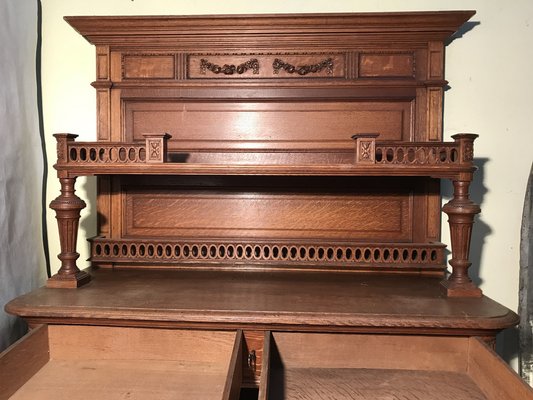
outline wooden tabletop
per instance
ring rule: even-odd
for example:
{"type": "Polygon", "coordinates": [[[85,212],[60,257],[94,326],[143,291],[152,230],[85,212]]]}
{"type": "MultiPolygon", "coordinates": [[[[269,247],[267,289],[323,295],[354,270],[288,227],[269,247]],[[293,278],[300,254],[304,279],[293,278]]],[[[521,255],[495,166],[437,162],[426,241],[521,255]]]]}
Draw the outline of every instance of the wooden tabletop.
{"type": "Polygon", "coordinates": [[[442,294],[438,279],[432,278],[364,275],[351,273],[222,271],[196,270],[89,270],[94,279],[87,285],[78,289],[53,289],[44,287],[17,298],[6,305],[6,311],[20,316],[32,323],[66,323],[160,327],[179,326],[231,329],[236,328],[361,332],[450,334],[455,335],[490,334],[518,323],[517,314],[488,298],[448,298],[442,294]]]}

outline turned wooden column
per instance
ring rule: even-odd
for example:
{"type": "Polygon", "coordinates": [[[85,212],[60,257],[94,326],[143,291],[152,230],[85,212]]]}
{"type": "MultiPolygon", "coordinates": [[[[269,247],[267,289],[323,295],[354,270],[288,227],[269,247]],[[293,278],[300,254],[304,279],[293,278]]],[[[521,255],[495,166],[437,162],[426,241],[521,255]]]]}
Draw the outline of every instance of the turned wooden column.
{"type": "Polygon", "coordinates": [[[469,260],[469,255],[473,224],[475,215],[481,211],[480,207],[469,198],[469,188],[475,168],[473,164],[473,143],[477,135],[471,134],[459,134],[452,136],[459,145],[458,163],[472,165],[472,172],[465,172],[460,174],[452,180],[454,191],[453,198],[441,208],[449,217],[452,257],[449,263],[452,267],[452,272],[448,279],[442,282],[448,296],[451,297],[481,297],[483,292],[474,284],[468,274],[468,269],[472,264],[469,260]]]}
{"type": "Polygon", "coordinates": [[[56,217],[58,224],[60,240],[61,252],[58,257],[61,261],[61,266],[58,272],[47,281],[47,287],[62,288],[76,288],[90,281],[90,275],[83,271],[80,271],[76,264],[79,254],[76,249],[80,212],[87,204],[75,194],[75,184],[76,178],[66,177],[60,178],[61,188],[61,195],[51,202],[50,206],[56,213],[56,217]]]}

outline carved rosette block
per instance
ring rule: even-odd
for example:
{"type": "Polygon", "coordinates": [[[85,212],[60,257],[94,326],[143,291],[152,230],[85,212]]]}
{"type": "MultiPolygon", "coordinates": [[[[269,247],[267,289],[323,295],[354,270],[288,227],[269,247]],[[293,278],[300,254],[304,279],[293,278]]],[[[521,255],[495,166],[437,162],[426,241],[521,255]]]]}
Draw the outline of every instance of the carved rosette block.
{"type": "Polygon", "coordinates": [[[146,142],[146,163],[163,163],[167,161],[167,142],[171,137],[171,135],[165,133],[161,134],[155,133],[150,133],[148,134],[142,134],[145,138],[146,142]]]}
{"type": "Polygon", "coordinates": [[[56,218],[58,222],[60,240],[61,252],[58,257],[61,261],[61,266],[57,274],[51,277],[47,282],[46,286],[56,288],[76,288],[89,282],[91,278],[86,272],[80,271],[76,264],[79,255],[76,251],[78,228],[80,216],[80,212],[86,205],[84,201],[75,195],[75,191],[74,187],[76,178],[60,178],[61,188],[61,195],[51,202],[50,206],[56,213],[56,218]]]}
{"type": "Polygon", "coordinates": [[[376,139],[380,134],[359,134],[351,136],[355,141],[355,164],[375,164],[376,160],[375,159],[376,150],[375,152],[376,144],[375,146],[376,139]]]}
{"type": "MultiPolygon", "coordinates": [[[[442,284],[446,291],[448,297],[482,297],[482,292],[472,281],[468,274],[468,269],[472,264],[469,260],[470,245],[473,225],[475,215],[481,211],[480,207],[469,198],[469,188],[472,178],[473,171],[469,173],[463,173],[453,179],[454,192],[454,196],[442,209],[449,217],[452,257],[449,263],[452,267],[452,273],[447,280],[443,281],[442,284]]],[[[473,143],[477,135],[473,134],[459,134],[452,136],[459,145],[459,162],[462,164],[473,164],[473,143]]]]}

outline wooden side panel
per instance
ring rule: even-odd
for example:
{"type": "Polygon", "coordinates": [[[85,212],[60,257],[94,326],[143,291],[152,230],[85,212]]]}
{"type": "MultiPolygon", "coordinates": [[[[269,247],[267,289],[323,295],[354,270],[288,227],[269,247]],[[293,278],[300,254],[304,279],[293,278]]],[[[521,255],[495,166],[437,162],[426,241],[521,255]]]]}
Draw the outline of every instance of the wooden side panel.
{"type": "Polygon", "coordinates": [[[211,237],[284,238],[319,238],[353,240],[367,240],[371,239],[407,241],[411,239],[412,230],[409,222],[411,218],[411,200],[409,196],[392,195],[374,196],[362,194],[300,193],[269,193],[235,189],[222,191],[180,190],[175,191],[163,190],[155,192],[130,190],[125,192],[124,219],[126,223],[123,233],[124,237],[156,236],[161,237],[211,237]]]}
{"type": "Polygon", "coordinates": [[[143,141],[143,133],[162,132],[171,134],[172,138],[169,142],[169,150],[216,149],[292,149],[299,148],[310,149],[353,148],[352,135],[360,133],[379,133],[379,140],[411,140],[411,101],[385,102],[248,102],[226,102],[134,101],[124,101],[125,117],[125,132],[126,140],[143,141]]]}
{"type": "Polygon", "coordinates": [[[533,400],[533,389],[528,385],[498,357],[496,353],[490,349],[477,338],[469,338],[470,344],[468,354],[468,374],[486,395],[488,400],[533,400]]]}
{"type": "Polygon", "coordinates": [[[49,361],[48,331],[47,326],[42,325],[29,333],[10,347],[0,354],[0,399],[7,399],[21,387],[29,379],[49,361]]]}

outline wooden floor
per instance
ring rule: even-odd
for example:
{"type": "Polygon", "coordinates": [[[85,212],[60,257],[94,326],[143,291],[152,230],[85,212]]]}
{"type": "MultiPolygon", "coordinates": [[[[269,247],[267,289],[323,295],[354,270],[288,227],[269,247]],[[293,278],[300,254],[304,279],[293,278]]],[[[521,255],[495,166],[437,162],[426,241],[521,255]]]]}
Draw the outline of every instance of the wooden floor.
{"type": "Polygon", "coordinates": [[[297,368],[299,369],[273,370],[269,400],[399,400],[487,400],[484,395],[469,377],[462,373],[439,371],[417,371],[374,369],[335,369],[313,368],[297,368]]]}
{"type": "Polygon", "coordinates": [[[106,270],[92,270],[93,281],[80,289],[52,289],[43,287],[10,302],[6,307],[7,311],[37,322],[52,322],[67,319],[71,322],[90,323],[98,320],[123,324],[127,321],[134,325],[148,324],[152,326],[205,324],[244,327],[248,325],[283,328],[313,329],[319,326],[326,326],[331,330],[370,329],[400,332],[408,330],[424,328],[435,331],[452,328],[482,331],[507,328],[518,322],[516,314],[488,298],[446,298],[443,294],[437,278],[359,275],[350,273],[290,272],[214,271],[106,270]]]}

